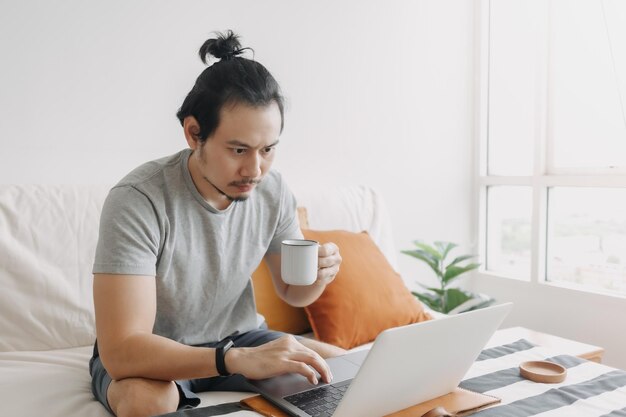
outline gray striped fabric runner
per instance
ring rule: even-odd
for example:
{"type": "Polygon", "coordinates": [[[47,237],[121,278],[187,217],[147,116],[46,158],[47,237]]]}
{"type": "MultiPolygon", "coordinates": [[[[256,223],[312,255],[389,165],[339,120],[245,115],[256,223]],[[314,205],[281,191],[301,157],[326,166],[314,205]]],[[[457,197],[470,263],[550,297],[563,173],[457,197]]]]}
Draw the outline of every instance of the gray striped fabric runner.
{"type": "Polygon", "coordinates": [[[473,414],[477,417],[525,417],[529,416],[548,417],[626,417],[626,372],[568,355],[557,355],[544,348],[538,347],[523,339],[513,343],[484,350],[459,386],[463,388],[501,398],[502,402],[498,405],[473,414]],[[564,382],[557,384],[539,384],[522,378],[519,373],[519,364],[529,360],[547,360],[560,364],[569,370],[564,382]]]}

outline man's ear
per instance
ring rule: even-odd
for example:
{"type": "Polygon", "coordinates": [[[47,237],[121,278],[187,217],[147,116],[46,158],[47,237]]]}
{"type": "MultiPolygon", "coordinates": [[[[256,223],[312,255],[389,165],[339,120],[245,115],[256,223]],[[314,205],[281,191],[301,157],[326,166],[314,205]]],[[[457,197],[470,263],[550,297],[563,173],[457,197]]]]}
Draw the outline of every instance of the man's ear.
{"type": "Polygon", "coordinates": [[[190,148],[195,151],[201,144],[200,139],[200,127],[195,117],[191,116],[184,117],[183,124],[184,134],[187,142],[190,148]]]}

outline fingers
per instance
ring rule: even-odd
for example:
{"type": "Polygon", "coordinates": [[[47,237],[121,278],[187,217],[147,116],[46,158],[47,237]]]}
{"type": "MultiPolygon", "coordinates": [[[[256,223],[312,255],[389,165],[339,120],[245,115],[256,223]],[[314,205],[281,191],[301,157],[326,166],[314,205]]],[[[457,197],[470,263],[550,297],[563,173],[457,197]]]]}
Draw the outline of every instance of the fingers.
{"type": "Polygon", "coordinates": [[[332,375],[329,367],[325,360],[315,351],[305,346],[294,337],[290,335],[284,338],[278,339],[284,343],[284,347],[289,351],[288,359],[290,360],[292,369],[290,372],[295,372],[300,374],[307,378],[311,384],[318,384],[317,374],[319,374],[324,382],[329,383],[332,381],[332,375]]]}
{"type": "Polygon", "coordinates": [[[332,243],[333,242],[329,242],[323,244],[319,246],[318,253],[319,257],[327,257],[339,252],[339,249],[336,244],[332,243]]]}
{"type": "Polygon", "coordinates": [[[322,244],[319,249],[318,268],[318,281],[321,283],[327,284],[333,281],[339,270],[342,259],[337,246],[333,242],[322,244]]]}
{"type": "Polygon", "coordinates": [[[296,340],[295,336],[287,335],[258,347],[241,349],[231,349],[237,354],[229,359],[238,361],[243,375],[252,379],[261,379],[292,372],[300,374],[313,384],[318,384],[318,373],[326,383],[332,382],[332,376],[328,365],[320,355],[296,340]]]}
{"type": "Polygon", "coordinates": [[[336,277],[339,271],[339,265],[334,265],[334,266],[318,270],[317,283],[327,285],[331,283],[336,277]]]}
{"type": "Polygon", "coordinates": [[[325,360],[318,354],[302,345],[303,350],[294,355],[293,359],[299,368],[296,372],[297,372],[304,376],[313,384],[317,384],[318,382],[317,374],[319,374],[324,382],[329,383],[332,381],[332,375],[329,367],[325,360]]]}
{"type": "Polygon", "coordinates": [[[318,268],[320,269],[332,267],[336,265],[340,265],[342,260],[341,256],[337,253],[330,256],[324,258],[320,257],[318,260],[318,268]]]}
{"type": "Polygon", "coordinates": [[[332,375],[329,367],[325,360],[316,352],[300,343],[292,336],[288,336],[286,341],[292,351],[290,359],[298,364],[295,372],[299,373],[308,379],[313,384],[317,384],[318,382],[316,371],[322,378],[323,382],[330,383],[332,380],[332,375]]]}
{"type": "Polygon", "coordinates": [[[341,264],[342,260],[339,250],[336,244],[329,242],[320,246],[318,250],[318,268],[326,268],[341,264]]]}
{"type": "Polygon", "coordinates": [[[295,362],[291,362],[291,367],[290,372],[297,373],[303,375],[311,384],[316,385],[319,383],[316,372],[309,366],[302,362],[298,362],[294,361],[295,362]]]}

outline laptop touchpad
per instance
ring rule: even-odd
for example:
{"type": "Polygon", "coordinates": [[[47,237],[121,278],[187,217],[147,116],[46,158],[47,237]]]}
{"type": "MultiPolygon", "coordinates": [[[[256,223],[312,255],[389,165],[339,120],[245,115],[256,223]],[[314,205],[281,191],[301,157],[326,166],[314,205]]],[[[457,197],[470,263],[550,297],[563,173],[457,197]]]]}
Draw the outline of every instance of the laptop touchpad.
{"type": "Polygon", "coordinates": [[[341,359],[342,358],[360,367],[369,353],[369,349],[365,349],[349,353],[341,356],[341,359]]]}

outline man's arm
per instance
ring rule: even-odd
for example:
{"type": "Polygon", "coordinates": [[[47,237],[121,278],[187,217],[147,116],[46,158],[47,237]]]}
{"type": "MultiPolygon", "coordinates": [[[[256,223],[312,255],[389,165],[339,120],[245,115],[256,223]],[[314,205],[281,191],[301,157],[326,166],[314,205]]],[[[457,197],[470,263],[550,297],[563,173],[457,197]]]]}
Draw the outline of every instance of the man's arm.
{"type": "MultiPolygon", "coordinates": [[[[110,376],[115,380],[137,377],[169,381],[181,379],[205,378],[218,375],[215,362],[215,349],[187,346],[164,337],[152,334],[156,313],[156,290],[155,277],[149,276],[94,274],[94,299],[98,345],[101,359],[110,376]]],[[[317,383],[317,378],[311,367],[321,374],[323,379],[329,383],[331,376],[327,365],[318,354],[300,344],[290,335],[256,348],[232,348],[224,358],[228,372],[241,374],[248,378],[259,379],[291,372],[299,373],[308,378],[310,382],[317,383]]]]}
{"type": "Polygon", "coordinates": [[[121,379],[129,377],[141,377],[164,380],[189,379],[217,375],[214,358],[214,352],[208,349],[199,349],[187,346],[157,335],[152,334],[156,313],[156,289],[155,278],[150,276],[94,274],[94,299],[98,345],[102,362],[113,379],[121,379]]]}
{"type": "Polygon", "coordinates": [[[303,307],[309,305],[319,298],[328,284],[333,281],[337,274],[342,260],[338,247],[333,243],[327,243],[320,246],[318,253],[318,271],[317,278],[314,284],[307,286],[302,286],[288,285],[282,280],[281,273],[281,258],[280,254],[270,254],[266,255],[266,260],[272,275],[274,286],[280,298],[289,304],[296,307],[303,307]]]}

